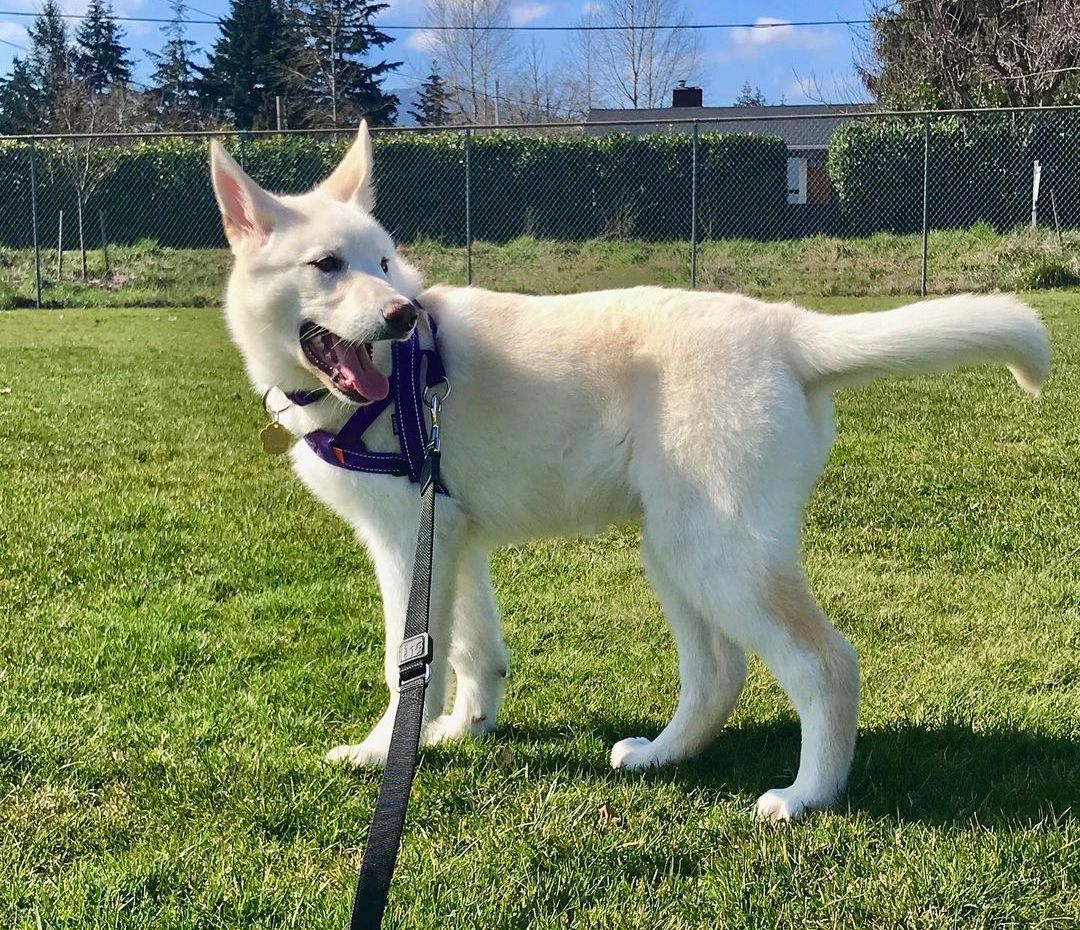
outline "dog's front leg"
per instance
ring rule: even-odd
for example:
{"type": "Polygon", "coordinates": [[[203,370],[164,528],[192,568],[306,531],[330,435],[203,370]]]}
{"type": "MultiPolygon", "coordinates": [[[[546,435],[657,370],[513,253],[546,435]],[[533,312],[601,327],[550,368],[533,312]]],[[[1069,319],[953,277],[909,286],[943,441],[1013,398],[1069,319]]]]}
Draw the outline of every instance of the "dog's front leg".
{"type": "Polygon", "coordinates": [[[427,736],[430,742],[448,741],[489,732],[495,728],[505,688],[509,657],[502,635],[501,622],[492,587],[489,551],[474,541],[466,541],[462,546],[457,577],[451,646],[449,661],[456,679],[456,691],[452,711],[434,722],[427,736]]]}
{"type": "MultiPolygon", "coordinates": [[[[396,531],[368,541],[384,605],[385,634],[384,674],[390,698],[387,709],[367,737],[360,743],[335,747],[326,755],[329,761],[359,766],[381,766],[385,762],[398,703],[398,650],[402,639],[415,555],[415,529],[397,527],[396,531]]],[[[446,703],[451,605],[453,601],[462,521],[453,504],[440,498],[436,522],[436,534],[432,569],[429,626],[433,644],[433,656],[424,712],[425,742],[431,742],[430,723],[441,716],[446,703]]]]}

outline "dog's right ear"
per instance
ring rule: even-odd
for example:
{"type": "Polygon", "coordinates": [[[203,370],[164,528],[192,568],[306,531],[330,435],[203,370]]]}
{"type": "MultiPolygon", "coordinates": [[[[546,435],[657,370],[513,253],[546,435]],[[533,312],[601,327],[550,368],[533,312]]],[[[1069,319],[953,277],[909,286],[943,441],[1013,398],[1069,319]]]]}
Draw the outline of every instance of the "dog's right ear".
{"type": "Polygon", "coordinates": [[[238,252],[242,246],[253,244],[260,245],[266,242],[280,213],[278,202],[273,195],[265,191],[248,176],[217,140],[212,140],[210,144],[210,159],[213,188],[221,212],[225,234],[234,253],[238,252]]]}

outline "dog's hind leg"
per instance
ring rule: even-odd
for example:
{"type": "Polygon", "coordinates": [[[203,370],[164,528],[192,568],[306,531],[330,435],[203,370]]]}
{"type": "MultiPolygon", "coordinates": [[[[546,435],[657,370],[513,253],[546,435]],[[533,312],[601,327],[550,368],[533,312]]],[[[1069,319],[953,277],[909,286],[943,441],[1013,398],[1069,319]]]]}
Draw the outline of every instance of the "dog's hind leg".
{"type": "Polygon", "coordinates": [[[855,747],[859,696],[859,666],[855,652],[846,639],[832,626],[810,591],[801,568],[794,566],[770,574],[757,604],[760,622],[751,625],[756,651],[776,677],[798,712],[801,730],[801,750],[798,773],[791,787],[767,791],[757,800],[756,813],[762,820],[788,820],[808,810],[825,808],[833,804],[845,786],[855,747]]]}
{"type": "Polygon", "coordinates": [[[622,740],[612,747],[610,761],[613,768],[635,769],[672,762],[695,755],[711,743],[726,722],[742,690],[746,676],[745,652],[714,623],[710,622],[685,598],[660,557],[653,553],[647,539],[642,548],[642,559],[648,577],[661,603],[666,618],[675,636],[679,655],[680,692],[677,710],[669,723],[655,740],[633,737],[622,740]]]}
{"type": "MultiPolygon", "coordinates": [[[[663,558],[663,566],[688,601],[702,614],[714,618],[730,641],[760,656],[793,703],[801,724],[801,752],[798,773],[791,787],[768,791],[759,798],[755,811],[762,819],[787,820],[806,811],[831,806],[846,783],[855,744],[859,685],[858,663],[853,648],[829,622],[809,591],[804,574],[795,561],[769,559],[769,545],[751,533],[724,533],[725,517],[717,516],[717,531],[709,538],[674,529],[693,525],[690,513],[665,521],[672,532],[663,558]],[[696,539],[696,545],[679,544],[678,534],[696,539]]],[[[700,665],[700,660],[683,656],[687,646],[701,650],[706,639],[699,631],[697,644],[678,635],[681,667],[700,665]]],[[[651,749],[667,737],[667,730],[640,757],[642,765],[665,762],[667,753],[651,749]]],[[[681,716],[682,702],[672,725],[681,716]]]]}
{"type": "Polygon", "coordinates": [[[501,707],[508,668],[508,653],[503,639],[500,616],[493,592],[490,571],[490,556],[486,549],[474,543],[468,543],[461,555],[456,583],[450,653],[450,662],[456,681],[456,691],[452,711],[434,721],[427,737],[432,742],[456,739],[493,730],[501,707]]]}

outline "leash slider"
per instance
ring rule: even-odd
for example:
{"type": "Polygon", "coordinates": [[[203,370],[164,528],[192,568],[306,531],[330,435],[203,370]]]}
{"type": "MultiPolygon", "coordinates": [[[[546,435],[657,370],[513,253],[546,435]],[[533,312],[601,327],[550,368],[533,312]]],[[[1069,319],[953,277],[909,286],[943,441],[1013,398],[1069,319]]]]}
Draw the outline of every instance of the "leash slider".
{"type": "Polygon", "coordinates": [[[422,681],[426,684],[430,677],[430,666],[433,656],[433,641],[427,632],[404,639],[399,648],[399,690],[418,682],[422,681]]]}

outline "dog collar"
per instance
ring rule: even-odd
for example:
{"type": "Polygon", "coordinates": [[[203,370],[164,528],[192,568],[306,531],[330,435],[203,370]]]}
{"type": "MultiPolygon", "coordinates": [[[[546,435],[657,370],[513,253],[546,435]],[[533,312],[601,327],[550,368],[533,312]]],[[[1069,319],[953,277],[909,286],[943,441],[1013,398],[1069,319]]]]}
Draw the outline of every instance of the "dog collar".
{"type": "MultiPolygon", "coordinates": [[[[408,339],[394,342],[391,347],[392,364],[387,397],[360,407],[337,433],[321,430],[308,433],[302,438],[320,458],[331,465],[355,471],[406,477],[413,483],[420,483],[429,438],[426,414],[425,394],[449,384],[438,348],[436,324],[429,314],[424,314],[431,336],[431,348],[422,348],[417,326],[408,339]],[[391,405],[394,431],[399,443],[399,452],[381,452],[368,450],[361,437],[391,405]]],[[[313,391],[297,391],[286,395],[299,406],[306,406],[330,394],[326,388],[313,391]]],[[[437,493],[447,494],[441,483],[436,486],[437,493]]]]}
{"type": "Polygon", "coordinates": [[[287,392],[285,396],[295,405],[301,407],[307,406],[329,396],[330,392],[328,388],[319,388],[311,391],[299,390],[291,392],[287,392]]]}

